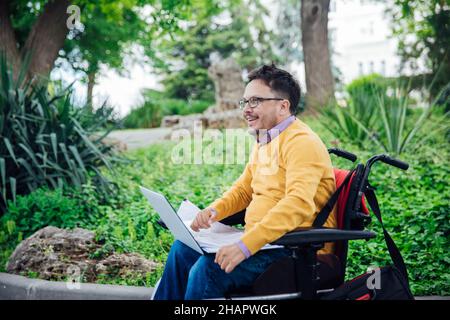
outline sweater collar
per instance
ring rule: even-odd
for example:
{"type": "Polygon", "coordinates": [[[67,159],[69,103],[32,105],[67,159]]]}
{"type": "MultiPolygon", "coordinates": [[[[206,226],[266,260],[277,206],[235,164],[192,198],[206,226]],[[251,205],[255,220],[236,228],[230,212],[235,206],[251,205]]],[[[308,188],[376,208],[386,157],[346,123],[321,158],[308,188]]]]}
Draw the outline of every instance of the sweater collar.
{"type": "Polygon", "coordinates": [[[292,115],[287,118],[272,128],[268,130],[258,130],[257,133],[256,138],[258,143],[262,145],[267,144],[269,143],[284,131],[290,124],[294,122],[296,118],[295,115],[292,115]]]}

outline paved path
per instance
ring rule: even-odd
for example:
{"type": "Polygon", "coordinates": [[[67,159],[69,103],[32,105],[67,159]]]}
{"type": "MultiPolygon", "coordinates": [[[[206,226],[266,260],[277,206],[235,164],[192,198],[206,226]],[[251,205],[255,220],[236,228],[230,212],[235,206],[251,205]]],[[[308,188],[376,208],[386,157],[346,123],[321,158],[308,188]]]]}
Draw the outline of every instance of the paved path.
{"type": "Polygon", "coordinates": [[[149,129],[138,129],[120,130],[112,131],[107,137],[119,140],[127,145],[127,149],[131,150],[147,146],[151,144],[156,142],[160,142],[170,135],[172,129],[168,128],[153,128],[149,129]]]}

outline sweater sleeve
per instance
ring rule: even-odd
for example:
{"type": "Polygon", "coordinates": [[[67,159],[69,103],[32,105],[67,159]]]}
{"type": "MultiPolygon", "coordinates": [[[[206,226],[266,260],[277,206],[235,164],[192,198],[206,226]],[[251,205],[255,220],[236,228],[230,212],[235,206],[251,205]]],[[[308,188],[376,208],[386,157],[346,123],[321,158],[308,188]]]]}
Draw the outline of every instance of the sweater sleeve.
{"type": "Polygon", "coordinates": [[[314,199],[320,182],[327,166],[327,159],[324,158],[324,153],[316,140],[307,136],[289,140],[281,151],[281,155],[284,159],[286,174],[286,190],[285,197],[280,200],[265,216],[241,237],[241,240],[253,255],[256,252],[265,245],[279,238],[288,232],[293,230],[306,221],[312,221],[316,210],[314,199]]]}
{"type": "Polygon", "coordinates": [[[222,197],[213,202],[209,207],[213,208],[217,212],[216,216],[216,220],[219,221],[244,209],[248,207],[252,199],[252,189],[251,185],[252,177],[251,165],[251,161],[249,161],[240,177],[235,181],[231,188],[222,195],[222,197]]]}

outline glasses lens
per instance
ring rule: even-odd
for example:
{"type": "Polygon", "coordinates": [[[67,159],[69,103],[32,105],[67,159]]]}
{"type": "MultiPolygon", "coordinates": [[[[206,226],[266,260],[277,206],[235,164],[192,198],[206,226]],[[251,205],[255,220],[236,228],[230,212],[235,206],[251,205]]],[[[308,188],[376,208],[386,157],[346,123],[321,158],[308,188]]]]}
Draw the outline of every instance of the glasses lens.
{"type": "Polygon", "coordinates": [[[255,108],[257,107],[259,103],[259,99],[255,98],[250,98],[249,100],[249,104],[251,108],[255,108]]]}

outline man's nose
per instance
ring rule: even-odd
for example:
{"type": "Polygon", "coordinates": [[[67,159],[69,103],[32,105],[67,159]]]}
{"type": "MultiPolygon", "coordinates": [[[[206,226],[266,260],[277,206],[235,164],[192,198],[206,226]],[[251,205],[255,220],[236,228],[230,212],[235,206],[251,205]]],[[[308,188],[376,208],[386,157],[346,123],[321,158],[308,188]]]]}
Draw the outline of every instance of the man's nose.
{"type": "Polygon", "coordinates": [[[244,105],[243,112],[245,114],[250,114],[254,111],[253,110],[249,105],[249,103],[247,103],[244,105]]]}

